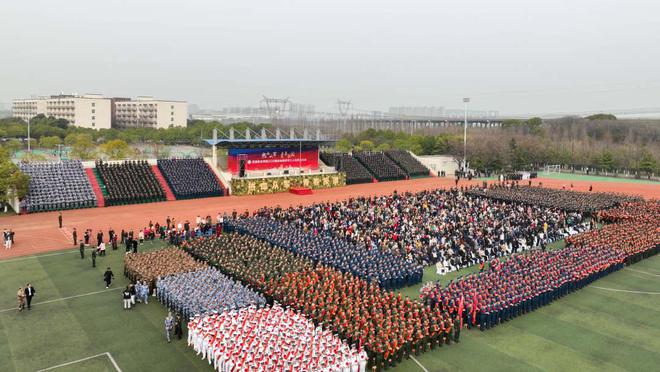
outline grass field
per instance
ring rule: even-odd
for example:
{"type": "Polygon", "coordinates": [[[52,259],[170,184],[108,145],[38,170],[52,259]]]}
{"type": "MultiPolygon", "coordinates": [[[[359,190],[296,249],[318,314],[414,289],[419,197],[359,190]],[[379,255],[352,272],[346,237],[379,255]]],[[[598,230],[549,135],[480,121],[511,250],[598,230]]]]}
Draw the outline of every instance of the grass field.
{"type": "MultiPolygon", "coordinates": [[[[538,177],[541,178],[553,179],[571,181],[598,182],[617,182],[626,183],[649,184],[660,184],[656,181],[643,179],[636,179],[619,177],[599,176],[568,173],[555,173],[547,174],[544,172],[538,172],[538,177]]],[[[498,179],[496,176],[480,178],[480,180],[490,181],[494,181],[498,179]]]]}
{"type": "MultiPolygon", "coordinates": [[[[123,277],[122,251],[110,252],[107,257],[98,257],[96,269],[92,269],[90,259],[82,260],[74,249],[41,255],[0,261],[0,371],[36,371],[90,357],[94,358],[52,369],[56,371],[115,371],[111,356],[122,371],[213,371],[209,365],[197,357],[184,340],[166,343],[163,332],[163,321],[167,310],[156,301],[124,312],[119,291],[128,281],[123,277]],[[29,280],[37,289],[32,311],[17,312],[14,307],[16,290],[29,280]],[[106,290],[102,281],[102,273],[109,264],[117,277],[111,288],[106,290]]],[[[654,371],[660,364],[660,255],[604,278],[582,290],[535,312],[516,319],[487,332],[462,331],[461,342],[420,355],[417,359],[428,371],[458,370],[473,371],[528,371],[539,370],[562,371],[654,371]],[[612,289],[645,292],[649,293],[616,292],[612,289]]],[[[413,360],[406,360],[392,371],[423,371],[413,360]]],[[[418,287],[402,291],[416,297],[418,287]]],[[[424,278],[434,280],[432,267],[424,278]]],[[[145,249],[158,249],[158,243],[145,249]]]]}

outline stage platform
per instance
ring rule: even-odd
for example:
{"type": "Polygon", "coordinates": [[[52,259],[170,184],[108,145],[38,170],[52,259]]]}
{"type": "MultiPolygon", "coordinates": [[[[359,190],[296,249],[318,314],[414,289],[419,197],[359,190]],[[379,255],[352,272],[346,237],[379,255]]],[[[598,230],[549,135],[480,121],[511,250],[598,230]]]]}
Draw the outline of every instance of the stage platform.
{"type": "Polygon", "coordinates": [[[313,194],[312,190],[311,188],[303,187],[291,187],[289,190],[290,193],[298,195],[309,195],[313,194]]]}

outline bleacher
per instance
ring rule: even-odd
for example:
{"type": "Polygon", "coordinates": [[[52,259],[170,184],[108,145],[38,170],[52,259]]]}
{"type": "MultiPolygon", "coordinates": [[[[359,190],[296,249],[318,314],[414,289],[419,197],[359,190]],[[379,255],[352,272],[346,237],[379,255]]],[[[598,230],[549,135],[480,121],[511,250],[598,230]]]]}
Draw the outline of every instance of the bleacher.
{"type": "Polygon", "coordinates": [[[21,201],[21,207],[30,213],[36,212],[95,207],[97,203],[94,192],[80,161],[64,161],[53,163],[44,162],[22,163],[18,164],[21,171],[30,176],[28,195],[21,201]]]}
{"type": "Polygon", "coordinates": [[[157,159],[158,167],[177,199],[185,199],[223,196],[223,189],[214,173],[207,163],[202,158],[195,158],[191,159],[157,159]]]}
{"type": "Polygon", "coordinates": [[[105,198],[106,205],[113,205],[143,203],[161,201],[165,200],[165,193],[159,182],[153,172],[150,165],[145,161],[128,161],[121,163],[105,163],[101,161],[97,161],[95,166],[104,186],[107,194],[105,198]]]}
{"type": "Polygon", "coordinates": [[[383,181],[402,180],[406,178],[406,173],[383,153],[381,152],[359,152],[354,154],[354,157],[368,169],[371,174],[379,181],[383,181]]]}
{"type": "Polygon", "coordinates": [[[349,154],[343,153],[337,153],[321,152],[320,155],[321,160],[328,165],[334,166],[337,171],[342,172],[346,174],[346,184],[350,184],[369,183],[373,181],[373,176],[362,164],[349,154]]]}
{"type": "Polygon", "coordinates": [[[390,150],[385,152],[385,155],[395,163],[410,177],[429,176],[430,172],[423,164],[411,155],[408,151],[400,150],[390,150]]]}

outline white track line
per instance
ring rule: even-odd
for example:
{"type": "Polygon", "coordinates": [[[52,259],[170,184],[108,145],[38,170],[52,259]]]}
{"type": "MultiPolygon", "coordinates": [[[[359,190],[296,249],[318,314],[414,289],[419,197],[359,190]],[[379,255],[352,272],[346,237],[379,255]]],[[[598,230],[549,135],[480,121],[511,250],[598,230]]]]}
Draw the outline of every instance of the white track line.
{"type": "MultiPolygon", "coordinates": [[[[33,305],[39,305],[57,302],[59,302],[71,299],[83,297],[107,292],[114,291],[121,289],[123,288],[121,287],[116,287],[118,288],[106,289],[101,291],[97,291],[78,295],[55,299],[41,302],[32,304],[33,305]]],[[[12,307],[14,308],[11,308],[0,310],[0,313],[3,313],[11,311],[18,311],[17,307],[12,307]]]]}
{"type": "Polygon", "coordinates": [[[117,372],[122,372],[120,368],[118,366],[116,362],[109,352],[106,352],[92,356],[69,362],[39,370],[36,372],[42,372],[51,370],[67,366],[92,359],[103,356],[107,356],[115,368],[117,372]]]}
{"type": "Polygon", "coordinates": [[[633,269],[629,268],[624,269],[626,270],[639,273],[648,275],[658,277],[660,277],[660,275],[658,274],[647,272],[639,270],[637,270],[633,269]]]}
{"type": "Polygon", "coordinates": [[[660,295],[660,292],[656,292],[636,291],[619,289],[602,287],[596,286],[590,285],[592,286],[588,286],[588,288],[594,288],[609,291],[618,292],[622,292],[636,294],[658,295],[660,295]]]}
{"type": "Polygon", "coordinates": [[[429,372],[418,360],[411,355],[412,356],[410,356],[413,361],[425,372],[429,372]]]}
{"type": "Polygon", "coordinates": [[[122,371],[119,367],[115,360],[109,352],[106,353],[111,362],[115,368],[117,372],[122,372],[122,371]]]}
{"type": "Polygon", "coordinates": [[[69,253],[73,253],[71,252],[60,252],[58,253],[47,254],[41,255],[35,255],[24,257],[16,258],[12,259],[0,260],[0,264],[4,263],[15,262],[25,261],[31,259],[42,257],[54,256],[61,255],[69,253]]]}

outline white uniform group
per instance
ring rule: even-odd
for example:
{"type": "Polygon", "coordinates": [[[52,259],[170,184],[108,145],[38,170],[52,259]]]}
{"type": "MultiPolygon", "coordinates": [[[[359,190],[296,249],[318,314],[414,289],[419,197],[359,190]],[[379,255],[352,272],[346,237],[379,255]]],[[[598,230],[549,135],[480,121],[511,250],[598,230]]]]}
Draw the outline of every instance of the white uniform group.
{"type": "Polygon", "coordinates": [[[365,372],[368,357],[365,351],[350,347],[337,336],[328,330],[317,327],[306,317],[290,309],[284,309],[276,303],[273,307],[258,308],[254,306],[205,316],[195,316],[188,324],[188,344],[220,372],[240,371],[294,371],[298,372],[316,371],[365,372]]]}

